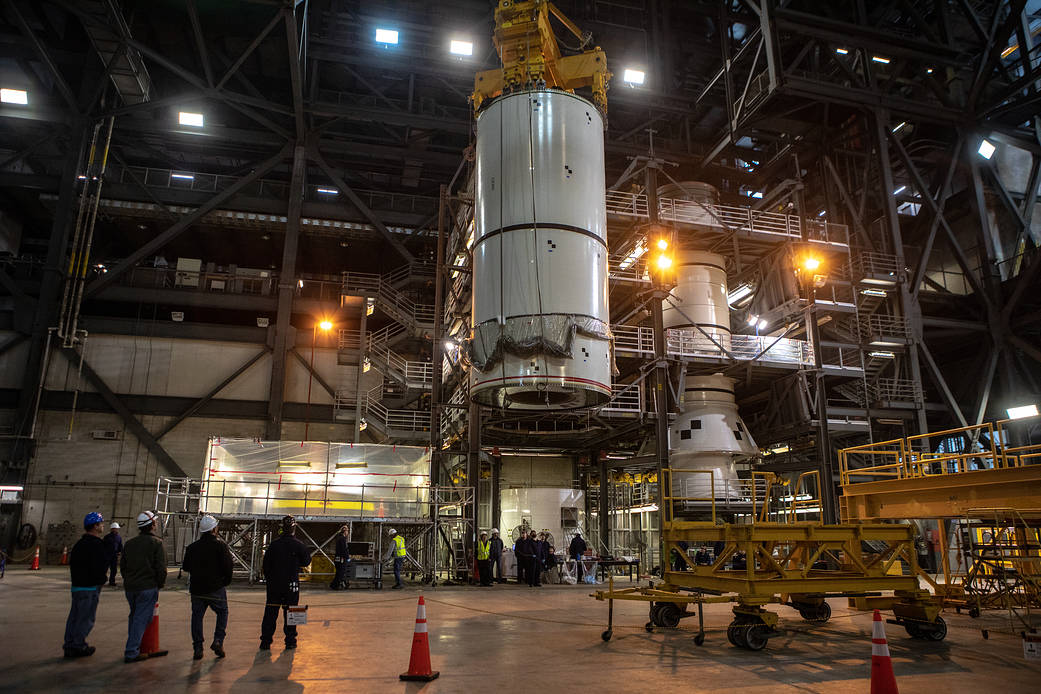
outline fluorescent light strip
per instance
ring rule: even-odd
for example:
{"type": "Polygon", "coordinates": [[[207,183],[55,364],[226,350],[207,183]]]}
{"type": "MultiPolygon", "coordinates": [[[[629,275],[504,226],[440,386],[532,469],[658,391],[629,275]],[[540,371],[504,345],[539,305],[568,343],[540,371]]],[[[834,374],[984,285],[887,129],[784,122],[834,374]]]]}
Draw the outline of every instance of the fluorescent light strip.
{"type": "Polygon", "coordinates": [[[321,188],[317,188],[317,192],[321,194],[338,195],[339,191],[337,189],[321,188]]]}
{"type": "Polygon", "coordinates": [[[398,44],[398,31],[389,29],[377,28],[375,34],[375,40],[377,43],[392,44],[398,44]]]}
{"type": "Polygon", "coordinates": [[[194,180],[194,175],[190,174],[171,173],[171,178],[179,179],[184,180],[194,180]]]}
{"type": "Polygon", "coordinates": [[[7,88],[0,88],[0,102],[21,105],[27,105],[27,91],[23,90],[7,88]]]}
{"type": "Polygon", "coordinates": [[[452,40],[450,44],[450,53],[454,55],[465,56],[471,56],[473,52],[473,45],[470,41],[452,40]]]}
{"type": "Polygon", "coordinates": [[[879,56],[873,56],[872,61],[877,63],[884,64],[889,64],[891,61],[887,58],[879,56]]]}
{"type": "Polygon", "coordinates": [[[1029,405],[1019,406],[1006,409],[1010,419],[1019,419],[1036,416],[1038,415],[1038,409],[1036,404],[1031,404],[1029,405]]]}

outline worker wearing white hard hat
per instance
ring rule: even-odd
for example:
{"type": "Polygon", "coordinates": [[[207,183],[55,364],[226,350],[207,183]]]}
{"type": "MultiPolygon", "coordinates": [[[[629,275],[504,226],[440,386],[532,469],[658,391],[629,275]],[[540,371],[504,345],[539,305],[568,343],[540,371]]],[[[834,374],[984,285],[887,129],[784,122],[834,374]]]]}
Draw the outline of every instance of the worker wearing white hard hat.
{"type": "Polygon", "coordinates": [[[105,554],[108,565],[109,586],[116,586],[116,577],[118,569],[120,556],[123,550],[123,540],[119,531],[121,527],[118,522],[112,522],[109,527],[109,533],[102,538],[105,545],[105,554]]]}
{"type": "Polygon", "coordinates": [[[493,581],[499,583],[505,583],[505,579],[502,565],[503,559],[504,544],[497,528],[492,528],[489,543],[490,550],[491,576],[493,581]]]}
{"type": "Polygon", "coordinates": [[[203,632],[203,620],[207,609],[212,609],[216,615],[216,623],[211,648],[219,659],[225,657],[223,646],[228,618],[228,605],[225,587],[232,581],[233,561],[229,548],[217,535],[218,521],[213,516],[205,515],[199,521],[200,539],[186,547],[181,569],[190,574],[189,591],[191,595],[191,633],[195,660],[200,660],[203,656],[204,637],[203,632]]]}
{"type": "Polygon", "coordinates": [[[124,545],[120,568],[130,612],[128,623],[128,636],[124,656],[124,663],[139,662],[158,655],[166,655],[168,651],[158,651],[147,655],[140,652],[141,641],[152,618],[160,589],[165,585],[167,574],[166,552],[159,535],[159,515],[147,509],[137,516],[138,536],[127,541],[124,545]]]}

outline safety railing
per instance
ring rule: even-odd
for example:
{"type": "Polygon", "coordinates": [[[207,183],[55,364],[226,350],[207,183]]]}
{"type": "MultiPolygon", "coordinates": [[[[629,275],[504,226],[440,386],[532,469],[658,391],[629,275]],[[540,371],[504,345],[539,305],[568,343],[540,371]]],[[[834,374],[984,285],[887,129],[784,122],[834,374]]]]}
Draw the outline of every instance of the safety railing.
{"type": "Polygon", "coordinates": [[[473,487],[431,487],[426,481],[429,476],[417,474],[382,474],[368,482],[365,472],[352,471],[348,473],[252,472],[247,483],[239,479],[222,480],[217,472],[205,480],[189,478],[158,478],[154,506],[159,514],[207,513],[218,516],[279,517],[289,513],[305,518],[338,517],[357,519],[429,519],[433,505],[442,510],[472,501],[473,487]]]}
{"type": "MultiPolygon", "coordinates": [[[[392,285],[401,280],[400,269],[383,276],[372,273],[343,272],[341,276],[341,294],[370,294],[390,316],[399,322],[414,328],[420,325],[432,325],[434,318],[434,305],[415,303],[392,285]]],[[[406,266],[406,275],[411,272],[411,266],[406,266]]]]}
{"type": "Polygon", "coordinates": [[[733,335],[708,335],[696,329],[685,329],[670,329],[666,331],[666,351],[670,356],[689,357],[731,358],[743,361],[753,360],[757,361],[799,365],[812,365],[814,361],[812,350],[806,341],[775,337],[737,334],[733,335]]]}
{"type": "Polygon", "coordinates": [[[343,328],[338,330],[338,340],[337,342],[339,350],[355,350],[360,349],[362,342],[361,330],[355,329],[347,329],[343,328]]]}
{"type": "Polygon", "coordinates": [[[921,402],[924,398],[920,383],[906,379],[881,378],[868,383],[868,394],[874,401],[921,402]]]}
{"type": "MultiPolygon", "coordinates": [[[[728,230],[781,239],[801,239],[843,246],[848,246],[848,227],[842,224],[813,220],[804,220],[794,215],[754,210],[750,208],[715,204],[669,198],[659,198],[659,220],[718,227],[728,230]]],[[[606,202],[608,214],[640,218],[648,218],[646,194],[618,191],[607,191],[606,202]]]]}
{"type": "Polygon", "coordinates": [[[1036,463],[1041,457],[1041,444],[1008,445],[1009,437],[1008,428],[1011,423],[1025,421],[1005,419],[994,423],[985,423],[844,448],[839,451],[840,484],[845,485],[858,483],[967,473],[982,470],[1020,467],[1036,463]],[[934,451],[921,451],[935,441],[946,441],[945,448],[934,451]],[[949,450],[954,445],[949,442],[958,442],[957,447],[961,450],[949,450]]]}
{"type": "Polygon", "coordinates": [[[385,328],[370,334],[367,344],[366,352],[371,361],[375,363],[388,376],[403,383],[407,386],[422,385],[427,386],[432,383],[433,371],[433,364],[429,362],[410,361],[392,350],[387,344],[387,340],[403,331],[402,327],[391,324],[385,328]]]}
{"type": "Polygon", "coordinates": [[[653,331],[650,327],[619,325],[612,325],[612,331],[614,338],[614,347],[616,351],[625,351],[641,353],[654,353],[653,331]]]}
{"type": "Polygon", "coordinates": [[[752,472],[751,479],[717,478],[715,470],[695,470],[664,468],[667,495],[663,496],[663,500],[668,506],[670,518],[676,518],[678,509],[680,514],[710,510],[712,522],[716,523],[717,511],[729,510],[747,513],[752,522],[766,520],[772,491],[776,480],[774,473],[752,472]],[[679,495],[675,494],[678,481],[681,488],[679,495]]]}
{"type": "Polygon", "coordinates": [[[870,315],[860,321],[859,326],[861,339],[866,341],[889,337],[905,340],[910,337],[910,325],[907,318],[882,315],[870,315]]]}
{"type": "Polygon", "coordinates": [[[610,399],[606,405],[600,411],[609,413],[613,412],[620,413],[639,413],[642,409],[642,381],[630,384],[612,384],[612,394],[610,399]]]}
{"type": "Polygon", "coordinates": [[[903,268],[899,264],[898,259],[895,255],[875,252],[858,252],[851,257],[850,266],[851,278],[855,283],[867,279],[873,279],[877,281],[892,281],[894,284],[903,268]]]}

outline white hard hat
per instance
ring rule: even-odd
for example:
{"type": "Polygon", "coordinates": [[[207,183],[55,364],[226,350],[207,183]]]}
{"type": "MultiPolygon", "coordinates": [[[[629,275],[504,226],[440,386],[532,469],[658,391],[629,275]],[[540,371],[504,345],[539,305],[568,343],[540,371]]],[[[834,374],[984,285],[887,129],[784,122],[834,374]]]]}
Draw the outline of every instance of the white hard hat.
{"type": "Polygon", "coordinates": [[[120,529],[121,527],[119,523],[118,522],[114,522],[110,524],[110,529],[120,529]]]}
{"type": "Polygon", "coordinates": [[[149,526],[154,522],[158,520],[158,516],[153,511],[147,510],[140,513],[137,518],[137,524],[139,528],[144,528],[149,526]]]}
{"type": "Polygon", "coordinates": [[[201,518],[199,525],[199,529],[200,533],[205,533],[210,531],[217,527],[218,521],[212,516],[206,515],[201,518]]]}
{"type": "Polygon", "coordinates": [[[397,534],[397,532],[394,528],[390,528],[388,532],[392,536],[397,534]]]}
{"type": "Polygon", "coordinates": [[[497,528],[492,528],[491,531],[492,534],[496,534],[500,532],[499,531],[497,528]]]}

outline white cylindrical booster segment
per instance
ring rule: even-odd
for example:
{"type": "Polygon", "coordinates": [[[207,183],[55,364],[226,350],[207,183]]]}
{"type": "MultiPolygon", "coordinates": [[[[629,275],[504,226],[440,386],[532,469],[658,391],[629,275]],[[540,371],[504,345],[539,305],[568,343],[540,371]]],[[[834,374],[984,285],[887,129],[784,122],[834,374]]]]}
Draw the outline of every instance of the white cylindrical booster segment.
{"type": "Polygon", "coordinates": [[[687,376],[682,409],[670,427],[670,466],[672,470],[672,488],[674,496],[691,497],[707,500],[713,498],[737,499],[747,495],[748,490],[737,484],[736,462],[757,455],[758,449],[738,412],[734,394],[734,379],[718,374],[704,376],[687,376]]]}
{"type": "Polygon", "coordinates": [[[476,146],[475,241],[473,249],[473,353],[488,360],[474,359],[470,373],[472,398],[481,403],[509,409],[542,410],[592,406],[607,401],[612,390],[609,333],[603,119],[594,105],[582,98],[559,90],[530,90],[497,97],[478,117],[476,146]]]}
{"type": "Polygon", "coordinates": [[[727,300],[727,276],[723,257],[714,253],[687,250],[676,253],[676,286],[663,304],[663,319],[665,328],[685,328],[692,331],[693,345],[700,350],[719,350],[720,346],[729,351],[731,344],[730,310],[727,300]]]}

